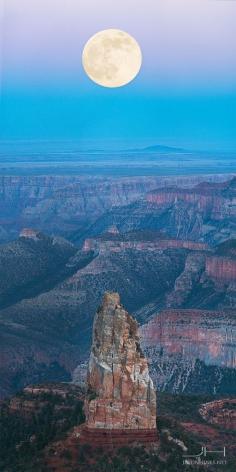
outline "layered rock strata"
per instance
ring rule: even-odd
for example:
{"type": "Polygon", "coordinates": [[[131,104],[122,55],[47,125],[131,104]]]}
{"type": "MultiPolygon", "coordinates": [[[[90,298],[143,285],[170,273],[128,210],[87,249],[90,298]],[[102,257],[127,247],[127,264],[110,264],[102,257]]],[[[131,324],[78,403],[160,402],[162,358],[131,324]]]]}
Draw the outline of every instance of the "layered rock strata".
{"type": "Polygon", "coordinates": [[[120,296],[116,293],[105,293],[102,304],[96,314],[93,331],[93,340],[88,371],[88,394],[85,402],[86,424],[89,436],[93,430],[96,438],[99,430],[103,434],[107,432],[116,433],[117,438],[121,438],[121,431],[126,431],[125,436],[128,442],[131,437],[133,441],[138,440],[140,431],[143,440],[156,440],[156,394],[149,373],[148,365],[139,344],[138,327],[137,323],[120,304],[120,296]]]}
{"type": "Polygon", "coordinates": [[[236,358],[235,354],[236,338],[235,310],[219,311],[184,309],[175,310],[171,309],[162,311],[145,325],[140,328],[140,333],[142,340],[142,347],[149,361],[153,379],[159,390],[177,393],[208,393],[213,394],[226,392],[231,395],[235,390],[236,380],[236,358]]]}
{"type": "Polygon", "coordinates": [[[219,281],[226,282],[231,282],[236,281],[236,259],[229,258],[223,257],[214,256],[210,257],[206,257],[206,272],[208,276],[219,281]]]}
{"type": "Polygon", "coordinates": [[[160,238],[153,233],[154,236],[146,239],[142,238],[142,232],[135,238],[132,237],[132,232],[117,236],[112,233],[108,233],[96,238],[86,239],[83,246],[83,251],[97,251],[101,254],[105,254],[109,251],[118,253],[125,250],[152,251],[171,249],[186,249],[196,251],[208,251],[209,249],[208,245],[204,243],[200,243],[192,241],[166,238],[160,238]],[[130,240],[125,240],[130,236],[130,240]]]}
{"type": "Polygon", "coordinates": [[[206,216],[210,214],[212,218],[219,220],[224,219],[226,215],[229,216],[235,216],[235,193],[233,192],[231,186],[235,191],[235,181],[233,178],[231,182],[213,183],[206,182],[198,185],[193,188],[182,188],[171,187],[149,192],[146,197],[147,201],[159,205],[176,203],[180,201],[196,205],[199,210],[206,216]]]}

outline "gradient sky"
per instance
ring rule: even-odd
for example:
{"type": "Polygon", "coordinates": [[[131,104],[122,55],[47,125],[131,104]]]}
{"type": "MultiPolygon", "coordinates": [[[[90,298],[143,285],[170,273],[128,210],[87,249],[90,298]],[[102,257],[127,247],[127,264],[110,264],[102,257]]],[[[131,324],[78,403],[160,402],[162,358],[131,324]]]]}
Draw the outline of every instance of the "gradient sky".
{"type": "Polygon", "coordinates": [[[236,0],[118,0],[0,0],[1,23],[0,27],[1,55],[0,68],[1,90],[0,114],[2,139],[51,140],[75,139],[80,142],[105,143],[108,147],[112,144],[122,147],[128,143],[156,143],[178,145],[198,149],[234,150],[236,146],[235,112],[236,106],[236,0]],[[139,76],[128,86],[117,89],[102,88],[89,80],[84,73],[81,64],[81,54],[85,43],[91,35],[105,28],[120,28],[132,34],[140,44],[143,54],[143,65],[139,76]]]}

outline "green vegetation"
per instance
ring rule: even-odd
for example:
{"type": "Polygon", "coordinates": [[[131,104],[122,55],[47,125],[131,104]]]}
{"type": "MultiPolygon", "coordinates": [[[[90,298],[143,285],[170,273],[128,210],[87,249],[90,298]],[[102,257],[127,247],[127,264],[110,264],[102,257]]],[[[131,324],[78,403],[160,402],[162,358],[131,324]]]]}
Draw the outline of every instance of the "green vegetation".
{"type": "Polygon", "coordinates": [[[41,452],[45,446],[54,440],[61,438],[71,427],[84,421],[83,406],[83,402],[69,395],[64,398],[58,394],[48,393],[43,393],[36,396],[29,393],[23,393],[16,397],[21,403],[17,410],[13,412],[9,402],[5,402],[0,410],[0,471],[15,472],[37,472],[37,468],[42,471],[37,463],[40,462],[41,452]],[[32,412],[30,406],[31,402],[33,406],[32,412]]]}
{"type": "Polygon", "coordinates": [[[94,400],[97,398],[97,393],[93,390],[92,389],[88,389],[86,393],[86,395],[89,401],[94,400]]]}
{"type": "MultiPolygon", "coordinates": [[[[148,447],[141,446],[125,447],[109,451],[100,447],[94,448],[93,444],[77,445],[75,450],[57,448],[54,442],[62,439],[62,444],[67,432],[75,425],[84,422],[83,403],[80,399],[82,393],[69,385],[61,384],[62,393],[60,395],[60,387],[55,389],[55,393],[44,391],[37,393],[23,392],[19,394],[10,402],[3,402],[0,412],[0,441],[1,445],[0,458],[0,472],[52,472],[51,468],[47,468],[45,461],[45,446],[47,450],[47,457],[54,457],[55,453],[64,470],[70,472],[205,472],[206,468],[194,465],[193,467],[183,464],[184,447],[193,454],[198,454],[201,450],[200,438],[194,432],[186,431],[180,422],[191,422],[204,425],[204,421],[198,413],[199,406],[206,401],[211,401],[213,397],[205,396],[186,396],[158,393],[158,419],[159,441],[157,445],[148,447]]],[[[208,472],[235,472],[235,462],[229,453],[227,459],[227,466],[207,467],[208,472]]],[[[227,431],[223,433],[227,436],[227,431]]]]}
{"type": "MultiPolygon", "coordinates": [[[[199,422],[203,422],[202,418],[198,411],[201,404],[208,402],[213,400],[212,396],[208,395],[177,395],[165,393],[158,392],[158,404],[157,408],[158,410],[158,414],[162,416],[171,416],[177,420],[186,421],[191,421],[195,420],[199,422]]],[[[214,396],[214,401],[216,398],[214,396]]]]}

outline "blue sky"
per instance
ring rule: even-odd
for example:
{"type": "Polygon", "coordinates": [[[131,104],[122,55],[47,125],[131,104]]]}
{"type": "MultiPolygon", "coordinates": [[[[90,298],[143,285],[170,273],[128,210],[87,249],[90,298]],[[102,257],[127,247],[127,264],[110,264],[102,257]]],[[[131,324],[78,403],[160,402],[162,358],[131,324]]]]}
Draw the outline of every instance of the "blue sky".
{"type": "Polygon", "coordinates": [[[1,12],[1,62],[0,66],[1,90],[0,114],[2,139],[45,140],[76,140],[81,143],[91,141],[95,146],[104,143],[109,147],[110,143],[116,146],[162,143],[200,149],[234,150],[236,146],[235,112],[236,96],[236,35],[235,30],[236,2],[229,0],[126,0],[115,2],[108,0],[88,0],[81,2],[74,0],[13,0],[9,1],[0,0],[1,12]],[[143,54],[143,64],[140,74],[133,83],[119,89],[105,89],[93,83],[85,76],[81,64],[81,55],[83,47],[88,38],[99,30],[115,26],[130,33],[139,41],[143,54]]]}

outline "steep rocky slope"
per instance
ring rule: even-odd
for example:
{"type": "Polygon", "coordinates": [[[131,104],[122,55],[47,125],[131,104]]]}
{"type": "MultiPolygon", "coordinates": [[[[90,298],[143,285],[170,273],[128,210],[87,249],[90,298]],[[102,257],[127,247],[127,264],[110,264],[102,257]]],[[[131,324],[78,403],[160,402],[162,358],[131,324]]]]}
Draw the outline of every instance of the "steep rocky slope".
{"type": "Polygon", "coordinates": [[[183,269],[175,281],[173,287],[163,293],[163,297],[158,301],[158,297],[150,299],[146,307],[143,306],[138,316],[145,321],[149,315],[150,317],[158,308],[165,307],[170,307],[175,308],[180,307],[193,308],[216,309],[230,308],[236,306],[236,287],[234,271],[235,259],[234,252],[235,240],[228,240],[227,244],[220,245],[213,249],[204,243],[187,240],[174,239],[161,232],[146,230],[132,231],[125,233],[120,233],[116,226],[112,226],[107,232],[97,237],[86,239],[81,252],[92,251],[100,255],[100,257],[108,257],[112,254],[116,255],[126,253],[127,257],[132,257],[133,251],[140,253],[146,253],[160,254],[168,250],[174,253],[175,251],[180,252],[185,250],[185,260],[183,269]],[[210,270],[210,265],[214,260],[219,261],[219,265],[214,264],[213,270],[210,270]],[[224,249],[226,245],[228,249],[224,249]]]}
{"type": "Polygon", "coordinates": [[[79,230],[85,227],[104,212],[114,206],[124,205],[135,200],[148,191],[157,186],[158,178],[142,178],[124,179],[69,176],[30,176],[0,177],[0,241],[13,239],[24,226],[34,227],[40,230],[66,236],[74,230],[79,230]]]}
{"type": "MultiPolygon", "coordinates": [[[[0,312],[1,334],[1,396],[8,395],[30,382],[48,379],[70,379],[77,365],[86,361],[91,340],[93,316],[105,290],[119,291],[128,309],[143,324],[164,309],[183,309],[193,310],[193,318],[196,309],[204,313],[221,313],[220,322],[222,329],[230,328],[230,318],[228,314],[236,305],[236,288],[234,280],[220,280],[206,272],[206,261],[212,257],[229,257],[234,247],[233,242],[227,244],[227,248],[220,246],[215,251],[209,250],[206,244],[177,240],[168,237],[162,233],[150,231],[139,231],[121,234],[113,227],[105,234],[97,238],[86,240],[82,249],[65,261],[60,272],[57,268],[47,274],[46,267],[43,277],[40,271],[40,286],[36,277],[26,299],[20,286],[20,295],[18,304],[13,298],[0,312]],[[60,279],[55,278],[59,273],[60,279]]],[[[39,241],[33,232],[34,237],[26,232],[18,242],[12,244],[31,251],[44,241],[44,237],[39,241]]],[[[202,379],[206,368],[198,363],[198,350],[191,362],[194,366],[193,380],[189,384],[189,391],[194,391],[196,380],[199,374],[202,379]]],[[[185,365],[180,363],[181,371],[173,374],[173,384],[186,375],[185,365]]],[[[46,237],[46,247],[54,247],[52,239],[46,237]]],[[[67,253],[67,245],[63,242],[61,249],[65,257],[67,253]]],[[[216,376],[219,370],[216,364],[212,375],[216,376]]],[[[197,322],[202,320],[196,316],[194,322],[198,333],[197,322]]],[[[224,358],[220,377],[227,364],[224,358]]],[[[205,389],[204,382],[199,380],[199,388],[205,389]]],[[[75,249],[69,244],[69,253],[75,249]]],[[[174,345],[174,336],[168,341],[174,345]]],[[[165,375],[168,384],[168,369],[165,375]]],[[[20,265],[14,264],[19,272],[20,265]]],[[[35,256],[38,262],[36,250],[35,256]]]]}
{"type": "Polygon", "coordinates": [[[34,284],[39,279],[45,277],[48,271],[52,272],[61,265],[65,264],[70,257],[75,254],[76,250],[73,246],[66,242],[64,244],[59,240],[54,239],[37,232],[31,230],[27,232],[23,231],[19,239],[9,244],[0,246],[0,295],[2,300],[7,296],[9,291],[14,292],[31,283],[34,284]]]}
{"type": "Polygon", "coordinates": [[[235,310],[229,311],[221,311],[185,310],[169,310],[163,311],[141,328],[144,350],[150,362],[152,375],[159,389],[179,393],[207,393],[216,394],[220,393],[233,394],[236,388],[236,315],[235,310]]]}
{"type": "MultiPolygon", "coordinates": [[[[79,239],[81,235],[97,218],[112,208],[126,205],[137,200],[149,191],[159,187],[175,185],[184,186],[190,186],[203,181],[204,176],[172,177],[99,177],[63,175],[0,176],[0,242],[15,239],[23,227],[32,227],[39,230],[68,237],[75,232],[75,238],[79,239]]],[[[223,175],[208,176],[208,180],[223,180],[223,175]]]]}
{"type": "Polygon", "coordinates": [[[218,246],[213,257],[207,257],[206,262],[206,272],[208,276],[220,282],[225,283],[236,282],[236,239],[230,239],[223,243],[218,246]]]}
{"type": "MultiPolygon", "coordinates": [[[[183,270],[188,249],[167,249],[154,252],[147,250],[125,249],[118,253],[109,251],[105,254],[99,254],[89,263],[85,267],[75,271],[73,266],[74,274],[52,288],[33,298],[25,299],[18,303],[1,310],[0,314],[1,326],[1,345],[2,353],[0,366],[2,383],[2,395],[14,391],[32,380],[37,381],[38,376],[49,378],[48,373],[56,364],[56,368],[60,367],[63,373],[70,376],[79,361],[83,359],[90,345],[91,339],[91,331],[94,314],[105,290],[119,290],[126,306],[132,313],[152,301],[159,304],[163,304],[166,293],[173,289],[175,281],[183,270]]],[[[92,252],[82,251],[84,259],[92,252]]]]}
{"type": "Polygon", "coordinates": [[[132,230],[148,229],[151,230],[162,230],[174,238],[185,240],[191,240],[215,245],[227,239],[235,237],[236,231],[236,179],[222,183],[202,183],[193,188],[185,189],[178,187],[172,187],[160,189],[147,193],[144,199],[133,203],[125,207],[113,209],[101,216],[85,233],[85,237],[89,238],[105,232],[111,225],[116,225],[120,232],[126,232],[132,230]]]}
{"type": "Polygon", "coordinates": [[[210,252],[203,252],[198,254],[190,254],[186,260],[185,268],[180,276],[176,280],[173,291],[168,294],[166,300],[166,306],[175,308],[179,307],[190,308],[213,309],[228,309],[235,308],[236,304],[236,286],[235,263],[235,240],[230,240],[218,246],[210,252]]]}
{"type": "Polygon", "coordinates": [[[77,248],[67,241],[60,237],[50,237],[31,229],[24,229],[21,233],[19,239],[4,245],[0,245],[0,308],[14,303],[19,300],[31,297],[52,287],[88,262],[93,257],[93,253],[80,254],[77,248]]]}

